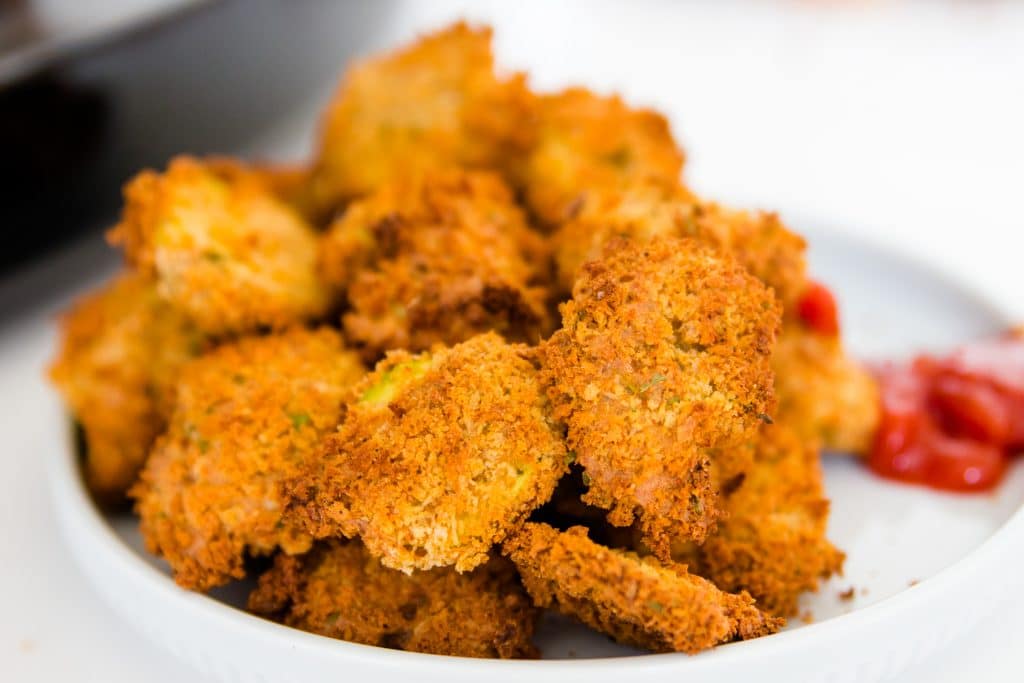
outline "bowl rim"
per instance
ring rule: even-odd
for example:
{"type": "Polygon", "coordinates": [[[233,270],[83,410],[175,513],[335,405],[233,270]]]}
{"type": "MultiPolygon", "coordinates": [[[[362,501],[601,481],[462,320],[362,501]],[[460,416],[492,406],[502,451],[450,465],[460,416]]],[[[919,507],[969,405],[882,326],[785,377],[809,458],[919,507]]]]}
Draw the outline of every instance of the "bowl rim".
{"type": "MultiPolygon", "coordinates": [[[[724,644],[693,656],[680,653],[653,654],[554,660],[515,660],[481,659],[400,651],[340,640],[295,629],[258,617],[212,597],[180,588],[171,577],[157,569],[119,537],[85,488],[72,429],[65,429],[64,448],[56,448],[47,459],[51,498],[64,533],[80,566],[84,563],[81,552],[101,553],[114,564],[118,573],[184,613],[185,619],[200,618],[214,628],[234,630],[239,636],[265,642],[287,640],[289,650],[312,652],[333,661],[359,663],[374,667],[416,669],[424,675],[461,673],[479,675],[482,667],[495,674],[529,674],[600,673],[601,680],[626,673],[671,671],[692,674],[717,672],[723,664],[735,662],[738,655],[756,662],[768,662],[787,655],[806,656],[809,649],[827,643],[856,648],[863,634],[873,632],[876,638],[892,639],[899,624],[911,624],[912,615],[926,612],[954,596],[968,604],[986,608],[984,596],[993,596],[1006,585],[1004,575],[996,572],[1002,558],[1024,555],[1024,504],[1019,507],[980,545],[934,575],[878,602],[819,622],[753,640],[724,644]]],[[[883,253],[890,258],[896,257],[919,271],[944,280],[991,313],[992,317],[1009,324],[1007,309],[957,276],[918,258],[842,232],[830,232],[828,240],[856,244],[858,249],[883,253]]],[[[971,615],[943,615],[960,620],[959,628],[968,628],[985,614],[975,609],[971,615]]],[[[52,402],[55,419],[68,424],[67,414],[56,399],[52,402]]]]}
{"type": "Polygon", "coordinates": [[[801,651],[812,641],[822,637],[844,639],[851,638],[855,632],[883,621],[896,612],[915,611],[941,600],[946,592],[973,583],[976,570],[1016,547],[1024,547],[1024,507],[1020,507],[988,538],[972,551],[931,577],[871,605],[816,623],[752,640],[725,644],[693,656],[680,653],[653,654],[556,660],[522,660],[478,659],[393,650],[335,639],[291,628],[248,613],[213,597],[181,588],[169,576],[150,564],[119,537],[86,490],[73,444],[72,430],[68,429],[67,446],[48,459],[52,496],[61,516],[72,521],[66,533],[74,533],[77,541],[94,544],[94,552],[103,552],[125,574],[164,600],[179,602],[182,609],[226,628],[241,629],[259,637],[286,637],[302,648],[329,648],[342,659],[361,659],[373,664],[458,667],[465,666],[479,667],[483,661],[509,670],[516,669],[526,673],[545,667],[559,669],[570,667],[578,671],[600,666],[603,673],[666,665],[677,666],[682,662],[697,669],[704,664],[710,665],[742,648],[744,654],[757,655],[769,648],[774,656],[787,649],[801,651]]]}

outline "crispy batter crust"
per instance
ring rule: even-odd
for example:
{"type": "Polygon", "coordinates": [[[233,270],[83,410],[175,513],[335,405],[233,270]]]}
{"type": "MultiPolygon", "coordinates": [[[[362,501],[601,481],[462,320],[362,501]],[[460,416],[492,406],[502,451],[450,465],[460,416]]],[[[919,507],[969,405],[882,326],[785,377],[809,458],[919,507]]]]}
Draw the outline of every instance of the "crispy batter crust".
{"type": "Polygon", "coordinates": [[[268,327],[279,329],[324,315],[330,303],[330,293],[316,275],[317,238],[312,228],[295,211],[275,195],[264,174],[243,172],[220,159],[208,163],[187,156],[173,159],[164,174],[144,171],[126,185],[122,222],[109,234],[110,242],[124,246],[128,262],[155,280],[159,295],[208,334],[219,335],[249,332],[268,327]]]}
{"type": "Polygon", "coordinates": [[[285,500],[282,482],[297,473],[303,461],[315,455],[321,437],[337,427],[343,394],[364,372],[356,354],[344,350],[340,335],[329,329],[310,331],[298,328],[274,336],[246,338],[223,346],[183,367],[177,387],[176,404],[167,432],[157,440],[139,482],[132,490],[148,550],[168,560],[180,585],[201,591],[242,576],[245,551],[265,555],[280,547],[289,553],[306,552],[313,541],[308,534],[284,521],[285,500]]]}
{"type": "Polygon", "coordinates": [[[846,355],[838,338],[815,334],[805,329],[796,316],[796,303],[807,287],[805,241],[784,226],[776,214],[735,211],[698,199],[682,187],[668,189],[659,183],[641,182],[589,194],[578,215],[559,229],[552,238],[559,291],[570,290],[584,262],[598,258],[608,241],[621,237],[644,244],[658,236],[692,237],[734,258],[776,292],[786,313],[784,329],[775,358],[776,388],[784,418],[807,436],[820,438],[827,449],[863,453],[869,448],[878,422],[877,389],[870,375],[846,355]]]}
{"type": "Polygon", "coordinates": [[[530,641],[539,614],[524,591],[512,564],[497,556],[470,573],[459,573],[449,567],[407,574],[383,567],[358,541],[347,542],[329,541],[315,547],[309,554],[300,557],[278,554],[272,568],[260,577],[258,585],[248,599],[252,611],[306,631],[353,642],[418,652],[470,657],[531,658],[538,654],[530,641]]]}
{"type": "Polygon", "coordinates": [[[628,526],[638,516],[644,539],[658,556],[667,559],[673,535],[702,541],[719,515],[716,491],[710,476],[710,460],[718,451],[748,441],[774,406],[770,357],[780,317],[779,307],[771,292],[733,261],[692,240],[658,238],[646,245],[612,242],[604,259],[586,264],[575,287],[574,298],[562,306],[563,327],[544,345],[542,378],[555,409],[555,417],[567,423],[569,445],[584,468],[589,489],[583,501],[610,510],[609,521],[617,526],[628,526]]]}
{"type": "Polygon", "coordinates": [[[786,228],[775,213],[736,211],[698,198],[680,186],[668,188],[664,184],[640,181],[622,187],[590,192],[577,216],[563,225],[553,237],[558,284],[562,291],[570,292],[581,264],[599,257],[606,243],[617,236],[646,243],[656,236],[692,237],[732,256],[753,274],[774,290],[788,310],[806,285],[805,241],[786,228]]]}
{"type": "Polygon", "coordinates": [[[669,187],[677,186],[684,157],[672,136],[667,120],[659,113],[646,109],[630,109],[618,96],[602,97],[582,88],[572,88],[559,93],[538,97],[536,142],[524,160],[511,168],[511,174],[523,188],[527,204],[543,224],[554,227],[571,218],[591,191],[617,187],[626,183],[645,179],[669,187]]]}
{"type": "Polygon", "coordinates": [[[757,443],[754,463],[736,490],[725,499],[724,507],[728,514],[699,550],[699,572],[725,591],[748,591],[766,611],[779,616],[793,616],[797,610],[797,599],[802,592],[816,589],[820,579],[841,571],[844,555],[826,539],[829,503],[824,494],[818,449],[783,423],[763,426],[757,443]]]}
{"type": "Polygon", "coordinates": [[[880,418],[880,395],[877,383],[868,370],[846,355],[839,336],[824,335],[808,330],[797,321],[787,322],[782,329],[773,359],[776,376],[776,391],[779,401],[779,418],[805,438],[818,443],[825,450],[865,455],[871,448],[880,418]]]}
{"type": "Polygon", "coordinates": [[[664,565],[653,559],[602,547],[589,540],[583,527],[574,527],[562,533],[544,524],[528,523],[504,544],[503,549],[519,570],[527,590],[538,606],[556,609],[610,636],[618,642],[658,652],[682,651],[692,654],[731,640],[756,638],[777,631],[784,621],[758,611],[749,595],[724,593],[707,580],[689,574],[683,565],[664,565]]]}
{"type": "Polygon", "coordinates": [[[163,429],[169,412],[177,370],[190,358],[202,350],[206,343],[202,335],[160,300],[153,286],[144,278],[134,273],[122,273],[98,290],[82,297],[60,318],[61,338],[60,348],[50,370],[50,375],[83,430],[86,443],[85,477],[91,491],[106,501],[119,501],[134,480],[146,457],[153,441],[163,429]]]}
{"type": "Polygon", "coordinates": [[[232,157],[209,156],[203,159],[203,163],[219,176],[234,182],[252,182],[260,185],[297,212],[310,224],[320,226],[324,218],[316,207],[311,193],[312,169],[310,165],[305,163],[258,163],[242,162],[232,157]]]}
{"type": "Polygon", "coordinates": [[[320,271],[324,280],[347,294],[350,309],[343,317],[348,337],[362,346],[368,359],[377,359],[385,351],[396,347],[418,352],[438,343],[454,344],[491,329],[512,340],[534,342],[551,330],[551,318],[546,307],[547,289],[539,285],[550,272],[548,251],[543,239],[528,227],[507,186],[493,173],[445,170],[386,184],[371,196],[351,205],[320,240],[320,271]]]}
{"type": "Polygon", "coordinates": [[[446,166],[496,167],[503,158],[530,145],[533,98],[522,75],[513,75],[504,81],[495,77],[490,28],[471,28],[462,22],[421,38],[418,42],[397,52],[359,62],[349,69],[323,120],[312,188],[320,206],[330,210],[405,173],[446,166]]]}
{"type": "Polygon", "coordinates": [[[356,401],[350,404],[340,430],[326,442],[322,455],[295,486],[296,515],[316,538],[360,535],[372,554],[389,567],[406,571],[452,565],[462,572],[484,563],[491,545],[504,539],[531,511],[549,499],[559,477],[566,471],[566,452],[559,428],[550,421],[548,405],[524,346],[507,344],[496,334],[488,332],[457,346],[414,357],[404,352],[391,352],[355,390],[356,401]]]}

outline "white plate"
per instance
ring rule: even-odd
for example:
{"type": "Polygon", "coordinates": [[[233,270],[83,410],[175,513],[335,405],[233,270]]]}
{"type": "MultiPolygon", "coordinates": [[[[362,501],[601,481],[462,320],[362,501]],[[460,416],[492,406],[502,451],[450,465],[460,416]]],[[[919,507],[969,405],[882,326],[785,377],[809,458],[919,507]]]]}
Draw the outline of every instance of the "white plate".
{"type": "MultiPolygon", "coordinates": [[[[536,640],[550,662],[475,660],[400,652],[338,641],[289,629],[242,612],[247,585],[230,586],[207,597],[177,588],[164,565],[143,553],[133,518],[105,518],[92,504],[82,485],[71,445],[51,458],[52,495],[64,535],[83,571],[101,594],[125,619],[208,676],[225,681],[330,681],[397,676],[422,681],[552,681],[578,675],[596,683],[640,675],[646,680],[736,681],[778,676],[799,680],[862,682],[887,679],[963,636],[1013,588],[1020,570],[1011,560],[1024,544],[1024,513],[1016,511],[1024,499],[1024,467],[1015,463],[1006,482],[992,494],[959,497],[878,480],[849,457],[826,457],[827,490],[833,502],[830,536],[848,555],[845,576],[826,583],[819,593],[806,596],[801,606],[813,619],[795,619],[783,633],[752,641],[727,645],[694,657],[679,654],[641,655],[559,618],[546,619],[536,640]],[[841,600],[838,594],[853,587],[853,600],[841,600]]],[[[1001,330],[1007,322],[996,309],[946,278],[903,257],[834,234],[810,232],[812,270],[836,291],[842,305],[844,330],[853,354],[870,359],[902,357],[924,349],[943,350],[961,341],[1001,330]]],[[[54,416],[54,429],[60,429],[61,416],[54,416]]]]}

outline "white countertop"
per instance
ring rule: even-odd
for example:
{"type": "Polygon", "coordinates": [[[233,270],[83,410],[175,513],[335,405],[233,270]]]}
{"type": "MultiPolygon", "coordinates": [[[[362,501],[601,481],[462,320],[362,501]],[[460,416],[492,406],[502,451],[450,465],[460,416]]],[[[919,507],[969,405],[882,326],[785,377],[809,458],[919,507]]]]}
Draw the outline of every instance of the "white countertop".
{"type": "MultiPolygon", "coordinates": [[[[548,3],[522,0],[515,2],[401,2],[372,39],[383,46],[435,25],[471,5],[470,16],[494,21],[500,60],[512,67],[531,69],[536,85],[552,87],[574,81],[605,90],[618,89],[635,101],[664,108],[689,152],[687,178],[700,191],[727,201],[771,208],[907,250],[964,280],[1024,320],[1024,282],[1020,275],[1024,222],[1021,205],[1024,158],[1024,4],[1007,2],[715,2],[548,3]]],[[[0,431],[5,435],[0,482],[0,526],[5,550],[0,568],[0,681],[198,681],[194,672],[123,625],[90,590],[63,547],[50,512],[44,463],[56,440],[47,409],[55,399],[41,375],[52,345],[51,315],[76,289],[94,281],[114,262],[97,244],[76,247],[32,270],[19,284],[0,287],[0,300],[24,302],[19,313],[6,312],[0,323],[0,431]]],[[[903,681],[1019,681],[1024,674],[1024,599],[1007,595],[1006,612],[903,681]]],[[[295,114],[253,142],[247,151],[292,157],[306,148],[313,122],[307,118],[330,89],[326,82],[320,99],[296,106],[295,114]]]]}

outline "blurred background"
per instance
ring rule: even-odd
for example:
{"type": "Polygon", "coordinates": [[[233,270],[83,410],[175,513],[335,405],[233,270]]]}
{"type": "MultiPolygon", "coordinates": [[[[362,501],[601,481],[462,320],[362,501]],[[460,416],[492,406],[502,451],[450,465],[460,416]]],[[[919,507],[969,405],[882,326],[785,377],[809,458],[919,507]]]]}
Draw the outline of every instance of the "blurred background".
{"type": "Polygon", "coordinates": [[[688,181],[702,193],[733,203],[780,210],[802,230],[809,221],[883,240],[948,268],[976,264],[978,287],[1004,293],[1016,274],[1016,255],[995,246],[1017,239],[1024,224],[1018,201],[1024,169],[1024,3],[987,0],[900,2],[893,0],[770,0],[585,2],[248,0],[0,0],[0,175],[6,246],[0,253],[0,316],[24,303],[26,269],[82,240],[101,251],[97,235],[117,217],[121,184],[141,167],[162,165],[172,154],[218,152],[273,159],[302,159],[310,153],[317,117],[347,59],[408,40],[417,33],[462,16],[495,24],[498,61],[511,69],[529,69],[534,84],[547,89],[578,82],[665,110],[689,154],[688,181]]]}
{"type": "MultiPolygon", "coordinates": [[[[53,399],[38,377],[52,337],[52,315],[73,293],[109,274],[119,258],[103,244],[102,232],[118,218],[121,184],[143,166],[162,166],[174,153],[227,153],[267,160],[300,160],[311,153],[318,116],[346,62],[462,17],[494,24],[498,62],[511,70],[529,69],[534,87],[554,89],[574,82],[663,110],[688,153],[687,180],[700,193],[731,204],[778,210],[797,231],[843,231],[914,255],[992,299],[1024,321],[1021,257],[1024,236],[1024,2],[991,0],[720,0],[704,2],[677,0],[473,0],[0,0],[0,185],[4,247],[0,253],[0,425],[10,457],[3,461],[10,491],[0,492],[0,519],[21,520],[4,528],[9,547],[31,554],[5,578],[4,605],[18,620],[0,621],[0,672],[14,664],[10,680],[51,680],[71,676],[109,680],[182,680],[192,674],[127,629],[92,596],[53,534],[43,489],[46,480],[30,433],[53,428],[37,405],[53,399]]],[[[918,680],[1019,680],[1019,664],[1007,649],[1024,636],[1021,619],[999,623],[950,661],[936,662],[918,680]]]]}

